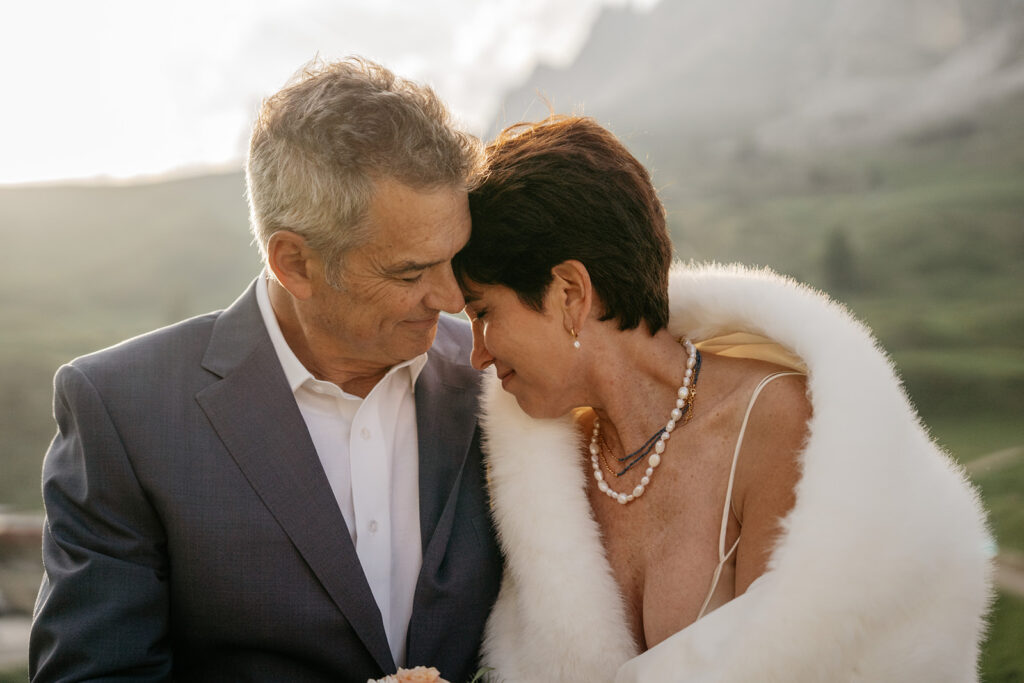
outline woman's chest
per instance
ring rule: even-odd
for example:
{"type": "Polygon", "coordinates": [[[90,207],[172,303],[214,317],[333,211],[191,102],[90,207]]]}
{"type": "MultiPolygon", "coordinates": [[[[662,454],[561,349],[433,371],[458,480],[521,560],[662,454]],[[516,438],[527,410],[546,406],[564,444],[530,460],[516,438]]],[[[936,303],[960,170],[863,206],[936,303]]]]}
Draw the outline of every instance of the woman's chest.
{"type": "Polygon", "coordinates": [[[713,465],[705,467],[696,462],[692,468],[667,468],[659,484],[662,490],[623,506],[599,494],[590,498],[602,533],[602,540],[608,561],[623,597],[630,629],[642,649],[649,648],[695,621],[715,585],[719,588],[714,597],[716,601],[732,597],[732,560],[727,561],[716,584],[716,570],[721,563],[721,532],[724,520],[726,551],[739,535],[739,525],[725,504],[728,473],[713,465]]]}

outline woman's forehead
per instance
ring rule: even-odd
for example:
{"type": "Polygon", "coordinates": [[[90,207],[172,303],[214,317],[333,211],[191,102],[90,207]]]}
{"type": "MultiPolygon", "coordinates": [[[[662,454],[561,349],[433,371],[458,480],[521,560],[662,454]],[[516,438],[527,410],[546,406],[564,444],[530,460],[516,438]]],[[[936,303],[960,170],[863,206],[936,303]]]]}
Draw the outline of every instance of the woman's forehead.
{"type": "Polygon", "coordinates": [[[486,285],[467,278],[459,278],[458,282],[464,298],[468,305],[483,299],[489,290],[495,286],[491,285],[486,285]]]}

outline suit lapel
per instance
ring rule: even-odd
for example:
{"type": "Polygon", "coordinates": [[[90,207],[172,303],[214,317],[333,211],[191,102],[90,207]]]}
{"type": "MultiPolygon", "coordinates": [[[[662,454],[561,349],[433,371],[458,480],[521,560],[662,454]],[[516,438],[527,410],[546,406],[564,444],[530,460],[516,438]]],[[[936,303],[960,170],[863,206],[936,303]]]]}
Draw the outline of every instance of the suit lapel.
{"type": "Polygon", "coordinates": [[[422,371],[416,386],[416,401],[419,450],[419,473],[420,519],[423,553],[422,576],[432,576],[443,558],[454,519],[454,510],[463,468],[476,427],[475,413],[477,408],[478,376],[475,372],[460,372],[442,359],[432,358],[422,371]]]}
{"type": "MultiPolygon", "coordinates": [[[[461,612],[466,607],[448,595],[451,577],[443,578],[442,565],[449,552],[481,553],[477,546],[456,548],[452,546],[453,534],[463,477],[476,428],[476,398],[479,388],[479,375],[467,367],[454,364],[433,356],[424,368],[416,385],[416,398],[419,453],[420,518],[423,553],[422,565],[415,592],[408,634],[408,660],[410,664],[429,664],[443,669],[466,666],[459,648],[468,648],[471,657],[476,646],[469,642],[450,643],[451,634],[460,630],[474,615],[461,612]]],[[[482,515],[487,509],[482,501],[479,506],[482,515]]],[[[470,628],[471,638],[480,634],[470,628]]],[[[486,558],[480,557],[481,567],[486,558]]]]}
{"type": "Polygon", "coordinates": [[[218,319],[203,365],[223,378],[197,394],[197,399],[231,456],[382,669],[389,672],[395,668],[381,617],[361,567],[345,523],[259,313],[253,287],[218,319]]]}

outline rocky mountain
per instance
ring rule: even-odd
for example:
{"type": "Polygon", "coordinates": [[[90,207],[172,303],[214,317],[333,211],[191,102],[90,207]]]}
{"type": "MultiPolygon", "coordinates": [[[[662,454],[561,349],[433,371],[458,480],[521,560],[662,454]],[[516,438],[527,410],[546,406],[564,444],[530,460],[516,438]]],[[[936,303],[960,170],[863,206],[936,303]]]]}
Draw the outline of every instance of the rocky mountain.
{"type": "Polygon", "coordinates": [[[1024,0],[664,0],[645,14],[626,8],[609,8],[597,19],[590,37],[573,64],[561,70],[541,65],[520,87],[507,95],[491,134],[507,123],[537,119],[547,113],[546,100],[556,112],[584,111],[625,136],[638,139],[642,148],[658,149],[667,138],[701,151],[729,150],[746,144],[777,151],[796,151],[881,143],[931,128],[968,125],[976,110],[1024,91],[1024,0]]]}

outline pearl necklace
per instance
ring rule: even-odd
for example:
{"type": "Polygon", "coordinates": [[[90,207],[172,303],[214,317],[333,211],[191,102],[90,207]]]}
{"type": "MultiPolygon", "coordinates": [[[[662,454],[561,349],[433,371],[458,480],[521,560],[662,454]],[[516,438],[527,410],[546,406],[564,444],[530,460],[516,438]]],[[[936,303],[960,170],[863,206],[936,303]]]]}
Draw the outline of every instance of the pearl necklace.
{"type": "Polygon", "coordinates": [[[649,485],[654,472],[661,462],[661,454],[665,451],[666,445],[679,420],[683,418],[685,408],[692,405],[694,390],[691,386],[695,378],[695,367],[697,363],[697,350],[689,339],[681,341],[688,354],[683,382],[677,391],[677,398],[669,419],[653,447],[654,452],[650,454],[645,472],[638,485],[628,494],[615,491],[605,479],[599,463],[600,449],[599,443],[600,431],[600,420],[595,416],[593,430],[589,447],[594,478],[597,482],[599,490],[622,505],[632,502],[643,495],[649,485]]]}

